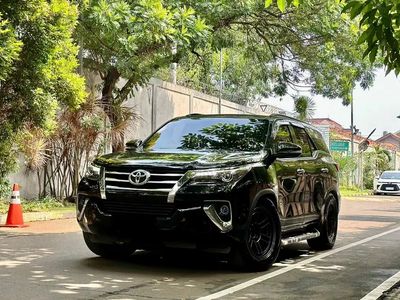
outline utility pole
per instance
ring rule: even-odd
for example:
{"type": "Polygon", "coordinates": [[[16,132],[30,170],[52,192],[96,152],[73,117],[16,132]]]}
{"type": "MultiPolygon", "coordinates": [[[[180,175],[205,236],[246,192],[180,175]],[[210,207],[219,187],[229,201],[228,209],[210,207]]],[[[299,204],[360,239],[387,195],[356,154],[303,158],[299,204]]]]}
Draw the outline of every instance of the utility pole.
{"type": "Polygon", "coordinates": [[[220,115],[222,110],[222,109],[221,105],[222,107],[222,86],[223,82],[222,77],[222,48],[220,51],[220,83],[219,98],[219,102],[218,111],[220,115]]]}
{"type": "MultiPolygon", "coordinates": [[[[177,70],[177,63],[174,62],[170,64],[170,75],[169,82],[176,84],[177,70]]],[[[172,45],[171,51],[172,55],[175,55],[177,52],[177,43],[175,40],[172,45]]]]}
{"type": "Polygon", "coordinates": [[[351,157],[355,156],[354,155],[354,132],[353,115],[353,91],[351,91],[351,98],[352,96],[351,105],[351,157]]]}
{"type": "MultiPolygon", "coordinates": [[[[353,103],[354,99],[353,94],[353,89],[351,92],[351,126],[351,157],[353,160],[354,154],[354,128],[353,111],[353,103]]],[[[357,181],[358,184],[358,164],[356,170],[354,175],[353,173],[353,181],[357,181]]]]}

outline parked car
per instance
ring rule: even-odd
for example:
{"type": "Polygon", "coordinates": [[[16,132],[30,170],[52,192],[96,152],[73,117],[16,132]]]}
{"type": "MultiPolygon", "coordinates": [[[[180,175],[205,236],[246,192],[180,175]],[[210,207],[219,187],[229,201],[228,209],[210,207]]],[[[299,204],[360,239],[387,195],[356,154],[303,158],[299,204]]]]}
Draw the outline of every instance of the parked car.
{"type": "Polygon", "coordinates": [[[336,239],[341,196],[338,184],[338,166],[333,160],[320,132],[309,124],[281,115],[264,116],[252,115],[189,115],[172,119],[142,142],[137,140],[127,144],[127,151],[105,155],[96,159],[79,185],[77,205],[77,219],[83,231],[84,240],[91,251],[98,255],[109,258],[119,258],[130,255],[137,249],[188,248],[227,254],[231,261],[248,270],[265,270],[276,260],[282,246],[305,240],[314,249],[329,249],[333,247],[336,239]]]}
{"type": "Polygon", "coordinates": [[[381,176],[377,178],[376,186],[374,189],[374,194],[400,194],[400,171],[384,171],[381,175],[381,176]]]}

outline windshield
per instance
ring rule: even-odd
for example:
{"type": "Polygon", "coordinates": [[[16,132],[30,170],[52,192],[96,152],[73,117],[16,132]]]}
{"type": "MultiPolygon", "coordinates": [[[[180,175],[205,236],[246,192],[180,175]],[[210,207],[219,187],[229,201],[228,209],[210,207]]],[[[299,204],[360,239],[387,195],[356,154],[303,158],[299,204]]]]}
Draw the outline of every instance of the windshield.
{"type": "Polygon", "coordinates": [[[226,117],[193,117],[195,118],[180,119],[172,121],[168,123],[150,137],[143,145],[143,149],[149,151],[158,151],[179,149],[184,150],[217,150],[240,151],[259,151],[263,149],[265,143],[269,121],[265,119],[254,119],[226,117]]]}
{"type": "Polygon", "coordinates": [[[389,172],[385,172],[381,175],[380,179],[399,179],[400,181],[400,172],[393,172],[387,173],[389,172]]]}

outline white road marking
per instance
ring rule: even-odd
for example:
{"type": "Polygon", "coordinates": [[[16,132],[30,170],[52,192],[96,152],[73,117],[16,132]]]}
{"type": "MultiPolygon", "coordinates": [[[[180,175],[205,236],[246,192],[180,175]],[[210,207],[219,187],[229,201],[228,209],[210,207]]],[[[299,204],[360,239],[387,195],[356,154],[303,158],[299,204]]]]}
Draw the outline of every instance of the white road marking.
{"type": "Polygon", "coordinates": [[[380,285],[360,300],[375,300],[379,298],[383,293],[384,292],[388,290],[392,287],[399,281],[400,281],[400,271],[385,281],[380,285]]]}
{"type": "Polygon", "coordinates": [[[217,299],[231,294],[267,280],[278,276],[288,272],[299,267],[306,265],[313,262],[335,254],[340,252],[357,246],[389,234],[400,230],[400,226],[390,230],[364,239],[341,247],[336,249],[331,250],[321,254],[299,262],[293,265],[288,266],[270,273],[263,275],[242,283],[227,289],[222,290],[216,293],[206,296],[195,299],[198,300],[208,300],[217,299]]]}

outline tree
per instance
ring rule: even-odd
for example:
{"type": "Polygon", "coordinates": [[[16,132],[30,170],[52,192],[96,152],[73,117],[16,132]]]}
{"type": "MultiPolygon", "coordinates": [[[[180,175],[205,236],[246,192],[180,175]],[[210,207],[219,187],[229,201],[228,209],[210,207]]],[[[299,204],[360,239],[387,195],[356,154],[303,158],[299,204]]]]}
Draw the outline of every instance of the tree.
{"type": "Polygon", "coordinates": [[[311,98],[303,96],[299,96],[301,97],[296,97],[294,100],[294,110],[296,114],[297,112],[297,118],[303,121],[306,121],[306,119],[311,119],[313,116],[315,112],[315,103],[311,98]]]}
{"type": "Polygon", "coordinates": [[[355,157],[348,156],[346,152],[334,151],[332,151],[332,156],[335,162],[338,163],[339,167],[339,172],[340,184],[343,186],[350,186],[353,182],[354,173],[357,168],[357,163],[354,158],[355,157]]]}
{"type": "Polygon", "coordinates": [[[225,150],[230,151],[234,150],[243,151],[260,151],[265,143],[265,138],[267,134],[267,126],[266,126],[265,120],[251,119],[251,125],[222,123],[203,128],[199,133],[190,133],[184,136],[181,147],[179,148],[186,150],[197,150],[206,149],[225,150]]]}
{"type": "Polygon", "coordinates": [[[356,1],[347,1],[347,4],[342,11],[349,13],[351,18],[359,20],[359,26],[363,30],[358,39],[358,44],[366,44],[367,48],[363,54],[364,57],[368,56],[371,63],[375,61],[377,57],[378,50],[380,50],[384,59],[383,63],[386,67],[386,75],[393,70],[397,76],[400,72],[400,36],[399,32],[400,26],[400,6],[397,0],[360,0],[356,1]]]}
{"type": "MultiPolygon", "coordinates": [[[[85,67],[97,73],[101,79],[99,86],[101,93],[100,102],[103,106],[112,126],[115,127],[126,120],[122,104],[138,85],[145,84],[159,67],[169,65],[174,59],[171,49],[172,45],[176,43],[181,52],[195,48],[204,41],[208,33],[208,28],[203,19],[196,17],[195,12],[192,8],[181,5],[176,1],[146,0],[93,0],[86,5],[82,3],[77,36],[82,42],[84,50],[84,63],[85,67]]],[[[124,146],[123,131],[112,137],[113,150],[122,150],[124,146]]]]}
{"type": "Polygon", "coordinates": [[[212,37],[206,47],[183,58],[180,63],[182,71],[178,73],[178,82],[193,87],[197,86],[206,92],[219,93],[220,72],[219,51],[223,48],[223,91],[242,101],[279,96],[290,94],[297,99],[303,91],[309,91],[313,94],[318,94],[331,99],[340,98],[346,106],[352,99],[351,93],[358,82],[364,89],[372,85],[374,77],[373,69],[370,63],[362,60],[363,46],[356,45],[359,33],[356,23],[341,13],[343,5],[333,0],[310,0],[304,2],[297,8],[297,1],[289,1],[291,5],[286,7],[284,12],[278,6],[269,4],[265,9],[265,1],[234,1],[219,5],[215,2],[195,1],[191,4],[197,14],[206,19],[206,23],[211,27],[212,37]]]}
{"type": "Polygon", "coordinates": [[[68,1],[58,0],[2,0],[0,4],[0,147],[0,185],[5,183],[5,176],[15,168],[15,158],[12,148],[21,130],[26,126],[43,129],[49,133],[54,127],[54,120],[57,109],[60,105],[64,105],[72,109],[77,108],[85,99],[84,80],[75,73],[77,65],[76,59],[77,49],[71,38],[76,23],[77,7],[68,1]]]}
{"type": "Polygon", "coordinates": [[[373,188],[373,183],[375,176],[380,175],[383,171],[393,169],[391,153],[389,151],[378,146],[373,146],[374,152],[366,152],[362,155],[365,157],[365,161],[363,165],[363,181],[366,188],[371,189],[373,188]]]}

